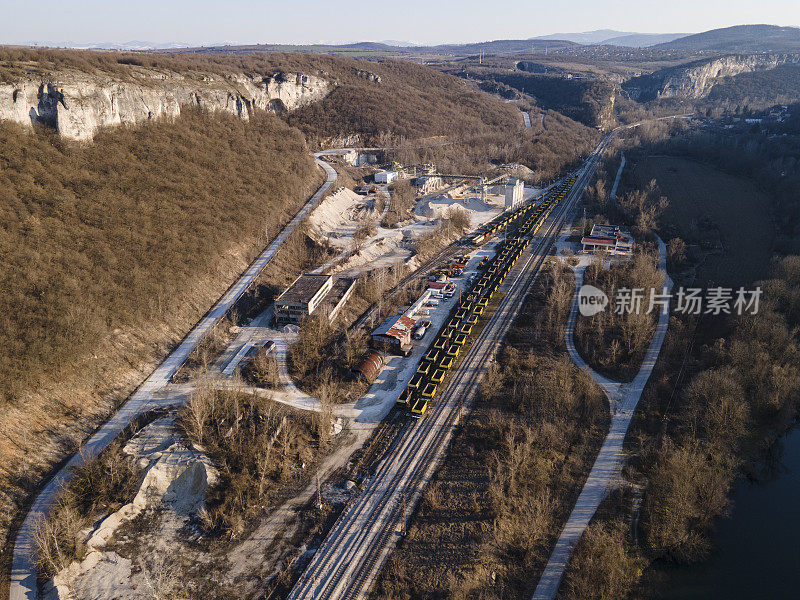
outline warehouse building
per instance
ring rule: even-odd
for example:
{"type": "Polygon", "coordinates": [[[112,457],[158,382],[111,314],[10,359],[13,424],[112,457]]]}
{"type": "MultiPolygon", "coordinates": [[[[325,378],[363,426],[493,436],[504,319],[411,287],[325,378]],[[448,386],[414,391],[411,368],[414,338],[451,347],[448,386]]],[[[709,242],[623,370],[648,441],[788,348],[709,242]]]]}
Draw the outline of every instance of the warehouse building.
{"type": "Polygon", "coordinates": [[[275,300],[274,307],[275,318],[277,323],[291,323],[298,324],[306,317],[317,312],[326,314],[330,321],[334,320],[339,313],[354,289],[356,280],[352,278],[340,278],[335,280],[331,275],[325,275],[303,274],[296,279],[289,288],[285,291],[275,300]]]}
{"type": "Polygon", "coordinates": [[[374,347],[398,354],[408,355],[411,350],[411,333],[417,321],[404,315],[395,315],[397,316],[388,317],[377,329],[372,332],[371,339],[374,347]]]}
{"type": "Polygon", "coordinates": [[[397,179],[399,175],[398,171],[380,171],[374,174],[374,182],[379,183],[387,184],[391,183],[397,179]]]}

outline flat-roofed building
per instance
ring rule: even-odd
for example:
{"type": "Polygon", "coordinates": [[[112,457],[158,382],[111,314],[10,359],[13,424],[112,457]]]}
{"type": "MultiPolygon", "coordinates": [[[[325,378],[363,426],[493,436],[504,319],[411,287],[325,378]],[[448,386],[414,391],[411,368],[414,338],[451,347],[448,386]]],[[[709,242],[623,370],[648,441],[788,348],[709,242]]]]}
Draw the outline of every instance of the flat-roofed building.
{"type": "Polygon", "coordinates": [[[633,238],[628,230],[615,225],[605,225],[595,224],[592,228],[590,235],[582,237],[581,242],[583,246],[583,251],[589,253],[595,253],[599,251],[603,251],[616,256],[632,256],[633,252],[633,238]]]}
{"type": "Polygon", "coordinates": [[[387,170],[375,173],[374,178],[375,183],[382,183],[387,184],[391,183],[397,179],[399,175],[398,171],[387,170]]]}
{"type": "Polygon", "coordinates": [[[299,324],[305,317],[315,313],[325,314],[331,322],[335,319],[354,291],[356,278],[335,278],[329,275],[303,274],[296,279],[289,288],[280,295],[274,302],[275,322],[299,324]]]}
{"type": "Polygon", "coordinates": [[[276,299],[274,304],[276,321],[280,323],[300,323],[302,319],[314,313],[333,286],[333,278],[329,275],[321,275],[303,274],[298,277],[287,290],[276,299]]]}
{"type": "Polygon", "coordinates": [[[317,310],[327,314],[329,321],[334,321],[347,301],[351,296],[355,288],[356,278],[341,277],[334,279],[333,284],[317,310]]]}

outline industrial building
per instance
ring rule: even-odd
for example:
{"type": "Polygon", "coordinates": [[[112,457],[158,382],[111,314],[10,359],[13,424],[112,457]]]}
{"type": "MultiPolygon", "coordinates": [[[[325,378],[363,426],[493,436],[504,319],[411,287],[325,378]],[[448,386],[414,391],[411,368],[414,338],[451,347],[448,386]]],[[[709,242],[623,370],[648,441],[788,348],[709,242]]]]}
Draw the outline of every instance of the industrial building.
{"type": "Polygon", "coordinates": [[[411,333],[417,321],[404,315],[395,315],[387,318],[377,329],[373,331],[371,337],[373,346],[379,349],[383,349],[394,353],[406,355],[411,351],[411,333]]]}
{"type": "Polygon", "coordinates": [[[353,370],[354,375],[361,378],[365,381],[372,383],[375,379],[377,375],[383,367],[385,363],[383,356],[378,352],[374,350],[369,350],[362,358],[358,365],[353,370]]]}
{"type": "Polygon", "coordinates": [[[375,182],[378,183],[388,184],[396,180],[399,175],[398,171],[393,171],[387,170],[375,173],[374,178],[375,182]]]}
{"type": "Polygon", "coordinates": [[[277,323],[290,323],[299,324],[305,317],[320,311],[326,315],[330,321],[334,320],[352,293],[356,280],[352,278],[341,278],[335,279],[329,275],[303,274],[296,279],[289,288],[276,299],[274,305],[275,318],[277,323]]]}
{"type": "Polygon", "coordinates": [[[442,187],[442,179],[438,176],[430,175],[416,178],[413,183],[420,193],[427,195],[437,190],[442,187]]]}
{"type": "Polygon", "coordinates": [[[590,235],[582,237],[581,242],[583,246],[583,251],[587,253],[594,253],[602,251],[612,255],[621,256],[632,256],[633,252],[633,239],[629,231],[619,226],[595,224],[592,228],[590,235]]]}
{"type": "Polygon", "coordinates": [[[363,166],[379,163],[379,157],[377,153],[359,151],[354,149],[344,153],[343,157],[344,161],[354,166],[363,166]]]}
{"type": "Polygon", "coordinates": [[[510,178],[505,188],[505,208],[507,211],[516,209],[522,204],[524,195],[524,181],[514,178],[510,178]]]}

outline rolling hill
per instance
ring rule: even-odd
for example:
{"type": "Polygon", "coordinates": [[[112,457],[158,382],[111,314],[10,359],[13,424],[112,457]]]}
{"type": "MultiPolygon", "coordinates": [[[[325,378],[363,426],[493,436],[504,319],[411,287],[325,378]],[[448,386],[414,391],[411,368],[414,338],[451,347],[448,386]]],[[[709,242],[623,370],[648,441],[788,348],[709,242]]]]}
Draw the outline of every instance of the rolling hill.
{"type": "Polygon", "coordinates": [[[656,45],[656,49],[699,51],[732,52],[771,52],[794,51],[800,50],[800,28],[759,24],[757,25],[742,25],[712,30],[679,38],[670,42],[656,45]]]}
{"type": "Polygon", "coordinates": [[[660,44],[667,43],[686,36],[686,34],[680,33],[666,33],[662,34],[650,33],[632,33],[606,39],[599,43],[602,45],[611,45],[640,48],[653,46],[660,44]]]}
{"type": "Polygon", "coordinates": [[[649,33],[625,32],[607,29],[576,33],[559,33],[531,38],[537,40],[565,40],[584,45],[612,45],[634,47],[646,47],[669,42],[687,35],[686,33],[649,33]]]}
{"type": "Polygon", "coordinates": [[[637,35],[632,32],[626,32],[608,29],[601,29],[592,31],[576,33],[557,33],[534,37],[533,40],[564,40],[586,45],[603,43],[605,40],[630,35],[637,35]]]}

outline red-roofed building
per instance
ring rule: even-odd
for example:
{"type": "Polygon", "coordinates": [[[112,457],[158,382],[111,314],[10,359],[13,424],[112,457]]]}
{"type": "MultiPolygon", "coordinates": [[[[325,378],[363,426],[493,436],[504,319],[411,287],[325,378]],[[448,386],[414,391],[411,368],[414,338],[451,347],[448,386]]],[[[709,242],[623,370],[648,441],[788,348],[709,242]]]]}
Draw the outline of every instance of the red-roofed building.
{"type": "Polygon", "coordinates": [[[372,342],[375,347],[389,351],[406,355],[411,351],[411,333],[417,321],[403,315],[388,317],[371,335],[372,342]]]}
{"type": "Polygon", "coordinates": [[[618,226],[606,225],[594,225],[589,236],[582,237],[581,242],[583,246],[583,251],[589,253],[594,253],[599,251],[603,251],[613,255],[632,256],[633,252],[633,239],[630,232],[618,226]]]}

